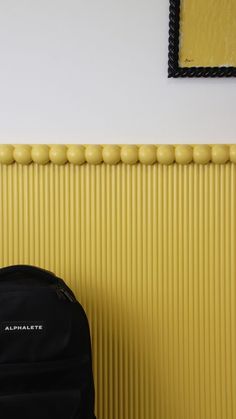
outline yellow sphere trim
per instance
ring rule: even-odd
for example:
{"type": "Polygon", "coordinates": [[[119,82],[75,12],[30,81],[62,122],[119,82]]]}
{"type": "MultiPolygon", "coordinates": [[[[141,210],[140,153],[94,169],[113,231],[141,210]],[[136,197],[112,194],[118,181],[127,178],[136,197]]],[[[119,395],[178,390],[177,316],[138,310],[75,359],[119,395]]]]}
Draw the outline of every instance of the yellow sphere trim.
{"type": "Polygon", "coordinates": [[[8,145],[0,144],[0,163],[3,164],[9,164],[13,163],[14,159],[13,154],[14,149],[12,145],[8,145]]]}
{"type": "Polygon", "coordinates": [[[171,145],[163,144],[159,145],[145,144],[138,145],[130,144],[119,145],[111,144],[104,145],[94,144],[89,144],[85,145],[79,144],[65,145],[61,144],[53,145],[34,144],[30,145],[24,144],[18,145],[0,144],[0,164],[4,164],[8,165],[14,162],[23,165],[33,163],[44,165],[50,163],[61,165],[68,163],[76,165],[81,165],[85,163],[94,165],[101,164],[115,165],[121,162],[127,164],[134,164],[139,163],[147,165],[158,164],[168,165],[176,163],[184,165],[192,162],[196,164],[225,164],[229,162],[236,164],[236,144],[217,144],[209,145],[205,144],[187,145],[171,145]]]}
{"type": "Polygon", "coordinates": [[[226,145],[214,145],[212,148],[212,162],[218,164],[222,164],[226,163],[229,159],[229,147],[226,145]]]}
{"type": "Polygon", "coordinates": [[[234,163],[236,163],[236,144],[232,145],[230,147],[230,161],[234,163]]]}
{"type": "Polygon", "coordinates": [[[211,150],[210,146],[206,145],[196,145],[193,149],[193,158],[194,162],[200,164],[204,164],[208,163],[211,159],[211,150]]]}
{"type": "Polygon", "coordinates": [[[67,157],[69,162],[71,163],[80,165],[84,163],[85,161],[85,150],[84,146],[80,145],[73,145],[69,147],[67,151],[67,157]]]}
{"type": "Polygon", "coordinates": [[[116,164],[119,162],[120,162],[121,156],[121,151],[119,146],[117,145],[105,145],[103,149],[102,156],[103,154],[103,161],[106,163],[111,165],[116,164]]]}
{"type": "Polygon", "coordinates": [[[50,150],[49,155],[51,162],[58,165],[62,165],[66,163],[67,161],[67,147],[63,145],[53,145],[50,150]]]}
{"type": "Polygon", "coordinates": [[[177,163],[182,164],[188,164],[192,161],[193,157],[193,150],[192,146],[188,145],[178,145],[175,150],[175,159],[177,163]]]}
{"type": "Polygon", "coordinates": [[[126,145],[122,147],[121,152],[121,159],[123,163],[130,164],[134,164],[138,162],[138,147],[135,145],[126,145]]]}
{"type": "Polygon", "coordinates": [[[156,147],[153,145],[142,145],[139,149],[139,161],[144,164],[151,164],[155,163],[157,159],[156,152],[156,147]]]}
{"type": "Polygon", "coordinates": [[[20,164],[27,164],[31,163],[32,159],[31,152],[31,147],[27,145],[17,145],[14,150],[13,152],[13,156],[15,161],[20,164]]]}
{"type": "Polygon", "coordinates": [[[49,161],[49,147],[46,145],[36,145],[32,147],[32,149],[31,154],[33,162],[37,163],[38,164],[47,164],[49,161]]]}
{"type": "Polygon", "coordinates": [[[88,145],[85,151],[85,153],[86,161],[91,164],[96,164],[94,165],[101,163],[103,159],[102,154],[102,147],[99,145],[88,145]]]}
{"type": "Polygon", "coordinates": [[[174,146],[170,145],[160,145],[157,149],[157,159],[158,163],[160,163],[166,165],[172,164],[175,160],[175,151],[174,146]]]}

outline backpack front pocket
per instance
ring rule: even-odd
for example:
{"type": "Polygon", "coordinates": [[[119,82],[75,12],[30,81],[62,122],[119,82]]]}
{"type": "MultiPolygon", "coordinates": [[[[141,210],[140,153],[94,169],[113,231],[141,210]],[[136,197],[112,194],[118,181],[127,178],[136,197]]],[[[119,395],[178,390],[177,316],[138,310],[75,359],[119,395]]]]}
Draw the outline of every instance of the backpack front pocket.
{"type": "Polygon", "coordinates": [[[83,364],[80,359],[67,359],[63,360],[56,360],[43,362],[29,363],[0,364],[0,414],[2,419],[11,419],[19,417],[26,419],[85,419],[79,414],[81,395],[80,386],[83,379],[80,371],[83,364]]]}
{"type": "Polygon", "coordinates": [[[79,411],[80,407],[80,393],[79,389],[72,389],[68,390],[62,390],[43,392],[34,392],[6,395],[0,395],[0,410],[2,419],[18,418],[31,419],[83,419],[80,415],[79,411]]]}
{"type": "Polygon", "coordinates": [[[34,391],[39,393],[42,389],[46,391],[74,388],[79,388],[84,381],[83,372],[83,366],[86,365],[86,360],[81,360],[77,358],[72,358],[70,359],[54,360],[39,362],[18,363],[10,364],[0,364],[0,395],[12,393],[26,393],[34,391]]]}

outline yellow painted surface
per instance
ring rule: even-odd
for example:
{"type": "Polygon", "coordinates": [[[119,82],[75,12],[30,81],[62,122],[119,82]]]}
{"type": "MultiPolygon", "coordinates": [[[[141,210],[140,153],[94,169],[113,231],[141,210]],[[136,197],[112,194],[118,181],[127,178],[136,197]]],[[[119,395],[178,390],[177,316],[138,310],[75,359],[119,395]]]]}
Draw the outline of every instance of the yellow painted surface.
{"type": "Polygon", "coordinates": [[[236,66],[236,0],[181,0],[180,41],[179,63],[181,67],[206,66],[236,66]]]}
{"type": "Polygon", "coordinates": [[[0,265],[23,263],[35,264],[53,271],[62,276],[73,289],[86,309],[91,327],[97,400],[96,407],[98,419],[236,419],[236,183],[236,166],[233,162],[201,165],[193,162],[189,164],[152,165],[119,163],[115,165],[104,164],[60,165],[49,163],[42,165],[0,164],[0,265]]]}

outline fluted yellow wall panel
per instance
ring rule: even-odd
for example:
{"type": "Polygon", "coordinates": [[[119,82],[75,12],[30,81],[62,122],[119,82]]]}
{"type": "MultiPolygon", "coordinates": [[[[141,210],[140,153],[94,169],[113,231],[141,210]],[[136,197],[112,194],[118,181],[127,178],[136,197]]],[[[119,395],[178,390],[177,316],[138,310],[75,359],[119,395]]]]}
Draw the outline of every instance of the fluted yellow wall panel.
{"type": "Polygon", "coordinates": [[[15,163],[0,165],[0,265],[23,263],[39,265],[60,274],[74,290],[87,311],[91,328],[97,401],[96,408],[98,419],[236,419],[236,185],[236,165],[231,162],[220,164],[208,163],[204,165],[195,163],[162,165],[158,163],[148,165],[138,162],[132,165],[120,162],[116,165],[85,163],[81,165],[48,163],[44,165],[33,163],[27,165],[15,163]]]}

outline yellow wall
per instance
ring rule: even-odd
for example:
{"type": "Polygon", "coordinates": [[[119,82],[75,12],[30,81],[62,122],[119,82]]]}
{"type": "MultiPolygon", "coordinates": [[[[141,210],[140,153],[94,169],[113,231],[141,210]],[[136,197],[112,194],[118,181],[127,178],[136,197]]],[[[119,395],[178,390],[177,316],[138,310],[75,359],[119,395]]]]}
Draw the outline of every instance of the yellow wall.
{"type": "Polygon", "coordinates": [[[0,265],[27,263],[39,265],[55,272],[65,278],[86,309],[90,322],[92,335],[98,419],[236,419],[236,164],[236,147],[179,146],[175,148],[121,147],[121,161],[119,148],[87,147],[84,155],[82,149],[51,148],[48,162],[43,166],[29,160],[47,162],[47,149],[16,148],[12,156],[13,149],[0,148],[0,160],[8,164],[0,164],[0,265]],[[102,162],[111,162],[119,161],[116,165],[102,162]],[[76,164],[66,162],[67,157],[76,164]]]}
{"type": "Polygon", "coordinates": [[[180,66],[190,67],[195,66],[236,66],[236,0],[181,0],[180,41],[180,66]]]}

